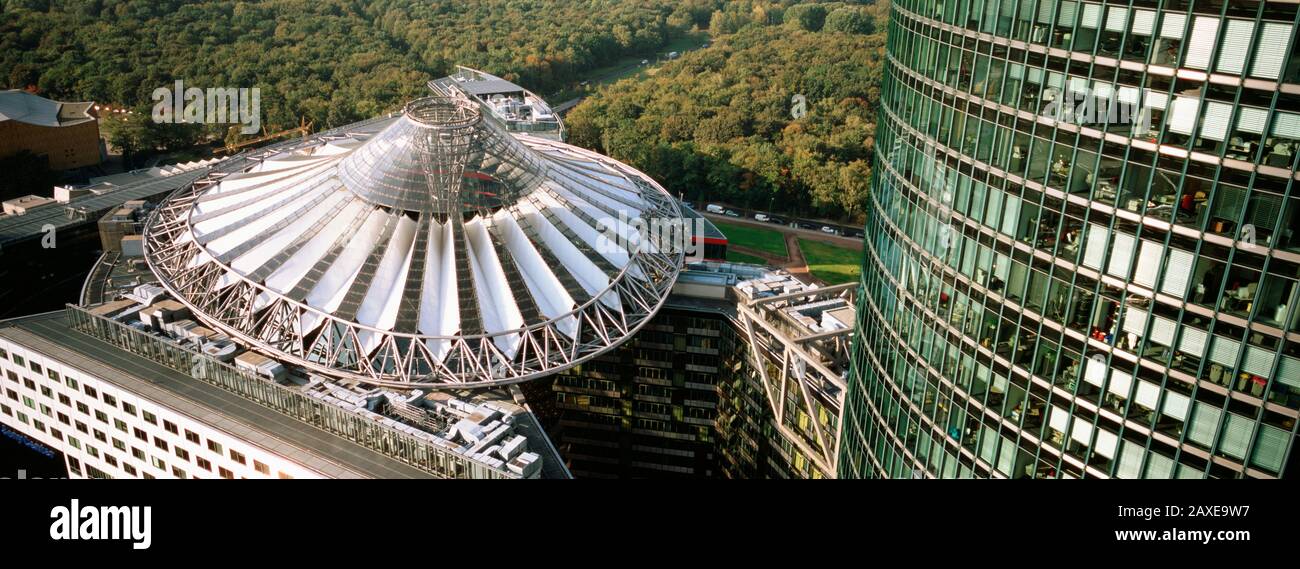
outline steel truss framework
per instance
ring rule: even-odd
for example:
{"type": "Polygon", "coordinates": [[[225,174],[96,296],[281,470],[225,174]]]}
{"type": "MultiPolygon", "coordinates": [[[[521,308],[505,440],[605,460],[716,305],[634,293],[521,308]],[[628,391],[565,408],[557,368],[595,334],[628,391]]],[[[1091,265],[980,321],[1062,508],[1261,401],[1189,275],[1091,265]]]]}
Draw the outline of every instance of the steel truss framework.
{"type": "MultiPolygon", "coordinates": [[[[579,248],[610,280],[606,290],[587,295],[574,294],[574,307],[568,313],[489,334],[463,302],[474,295],[473,271],[460,270],[461,329],[454,335],[433,335],[367,326],[269,288],[255,275],[242,274],[231,267],[231,261],[210,254],[194,235],[195,206],[227,177],[250,171],[270,158],[342,141],[369,140],[388,116],[242,155],[168,197],[148,220],[145,233],[146,259],[163,286],[207,325],[267,354],[317,372],[376,385],[416,388],[452,388],[506,385],[547,375],[576,365],[622,343],[642,327],[663,305],[683,264],[686,227],[648,235],[650,247],[627,247],[628,263],[614,268],[589,247],[579,248]],[[504,337],[519,338],[503,349],[504,337]],[[304,327],[308,317],[322,323],[304,327]],[[430,344],[447,346],[435,354],[430,344]],[[232,285],[227,282],[232,274],[239,275],[232,285]]],[[[578,156],[635,186],[643,219],[681,220],[679,206],[664,189],[645,175],[611,159],[561,143],[505,134],[510,140],[481,136],[490,145],[524,148],[523,167],[512,165],[509,156],[493,162],[502,179],[539,174],[537,168],[563,159],[533,149],[561,150],[567,156],[578,156]]],[[[420,215],[419,232],[427,228],[431,217],[452,226],[459,253],[465,248],[460,232],[470,216],[483,223],[499,253],[503,248],[489,208],[441,216],[392,208],[392,217],[420,215]]],[[[500,206],[511,213],[521,204],[564,203],[565,196],[532,181],[517,195],[518,204],[500,206]]],[[[420,310],[409,302],[419,298],[422,271],[410,270],[405,285],[402,311],[420,310]]],[[[606,191],[594,181],[569,177],[564,188],[578,196],[606,191]]],[[[431,192],[461,181],[425,164],[431,192]]],[[[564,262],[537,249],[557,275],[564,274],[564,262]]],[[[513,294],[522,300],[529,295],[517,277],[510,283],[513,294]]],[[[503,255],[500,260],[508,277],[521,269],[503,255]]],[[[591,226],[599,225],[589,214],[574,207],[575,216],[591,226]]],[[[456,164],[466,160],[466,151],[452,148],[456,164]]],[[[520,218],[519,224],[531,238],[538,233],[520,218]]],[[[399,329],[413,317],[399,314],[399,329]]],[[[618,217],[614,209],[598,206],[605,214],[618,217]]],[[[464,135],[449,143],[444,144],[465,145],[464,135]]],[[[286,250],[302,246],[301,238],[286,250]]],[[[404,200],[409,194],[389,194],[404,200]]]]}
{"type": "Polygon", "coordinates": [[[859,284],[855,282],[749,301],[739,304],[738,316],[749,347],[751,360],[760,377],[767,401],[773,413],[773,421],[780,434],[796,446],[829,476],[835,476],[839,446],[838,428],[842,425],[844,378],[829,365],[847,366],[852,327],[826,332],[809,334],[798,330],[778,316],[777,309],[794,304],[808,304],[835,299],[845,299],[848,306],[855,306],[859,284]],[[788,400],[808,415],[813,436],[809,437],[793,428],[795,409],[787,406],[788,400]],[[834,431],[821,423],[814,401],[832,409],[835,415],[834,431]]]}

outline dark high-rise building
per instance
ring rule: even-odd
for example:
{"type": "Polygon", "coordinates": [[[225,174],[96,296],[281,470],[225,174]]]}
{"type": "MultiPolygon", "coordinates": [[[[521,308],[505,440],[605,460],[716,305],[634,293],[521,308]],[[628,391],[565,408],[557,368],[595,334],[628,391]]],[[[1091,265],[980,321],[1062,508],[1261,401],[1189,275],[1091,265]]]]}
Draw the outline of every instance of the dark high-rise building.
{"type": "Polygon", "coordinates": [[[859,319],[838,470],[841,477],[966,477],[1273,478],[1296,472],[1296,420],[1300,413],[1300,174],[1300,50],[1296,3],[1256,1],[1086,2],[1051,0],[897,0],[892,7],[859,319]]]}

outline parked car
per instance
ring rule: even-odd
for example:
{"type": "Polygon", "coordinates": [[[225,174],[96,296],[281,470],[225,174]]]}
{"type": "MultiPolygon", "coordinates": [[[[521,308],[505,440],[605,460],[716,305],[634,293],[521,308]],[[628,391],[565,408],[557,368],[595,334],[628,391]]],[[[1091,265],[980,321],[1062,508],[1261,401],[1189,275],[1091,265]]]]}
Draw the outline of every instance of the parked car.
{"type": "Polygon", "coordinates": [[[761,222],[766,222],[770,220],[770,218],[767,214],[759,213],[754,214],[754,219],[761,222]]]}
{"type": "Polygon", "coordinates": [[[783,218],[777,217],[770,217],[767,221],[771,223],[783,225],[787,222],[783,218]]]}
{"type": "Polygon", "coordinates": [[[824,233],[835,235],[839,234],[837,230],[829,226],[823,226],[819,229],[824,233]]]}
{"type": "Polygon", "coordinates": [[[805,222],[796,222],[794,226],[801,229],[814,230],[818,227],[813,224],[805,222]]]}
{"type": "Polygon", "coordinates": [[[737,212],[735,210],[727,209],[724,213],[724,215],[731,217],[741,217],[741,215],[737,212]]]}
{"type": "Polygon", "coordinates": [[[865,238],[865,232],[858,230],[853,231],[845,232],[845,236],[855,238],[865,238]]]}
{"type": "Polygon", "coordinates": [[[717,214],[721,214],[724,212],[724,208],[722,206],[715,204],[708,204],[706,207],[707,212],[717,214]]]}

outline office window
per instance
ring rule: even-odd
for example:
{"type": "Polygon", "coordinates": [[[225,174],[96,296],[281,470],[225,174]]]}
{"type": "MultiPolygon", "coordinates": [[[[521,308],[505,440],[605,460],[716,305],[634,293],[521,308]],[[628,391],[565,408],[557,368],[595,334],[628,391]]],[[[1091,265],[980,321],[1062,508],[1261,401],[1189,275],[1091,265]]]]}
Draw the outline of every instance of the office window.
{"type": "Polygon", "coordinates": [[[154,437],[154,443],[156,447],[160,449],[165,451],[169,449],[169,446],[167,442],[161,438],[157,437],[154,437]]]}
{"type": "Polygon", "coordinates": [[[133,416],[137,415],[136,414],[136,410],[135,406],[129,403],[123,402],[122,407],[123,411],[133,416]]]}
{"type": "Polygon", "coordinates": [[[137,476],[137,471],[131,464],[125,463],[123,465],[123,470],[132,476],[137,476]]]}
{"type": "Polygon", "coordinates": [[[254,460],[254,467],[256,471],[260,473],[269,475],[270,471],[268,466],[264,464],[259,461],[254,460]]]}
{"type": "Polygon", "coordinates": [[[198,434],[188,430],[185,430],[185,436],[186,440],[192,443],[199,444],[200,442],[200,438],[198,434]]]}
{"type": "Polygon", "coordinates": [[[132,447],[132,456],[138,460],[142,461],[146,460],[146,454],[140,449],[132,447]]]}
{"type": "Polygon", "coordinates": [[[165,471],[167,468],[166,462],[155,456],[151,456],[151,464],[157,469],[165,471]]]}
{"type": "Polygon", "coordinates": [[[242,465],[246,465],[245,457],[243,454],[232,449],[230,451],[230,458],[236,462],[242,465]]]}
{"type": "Polygon", "coordinates": [[[1254,64],[1251,69],[1251,76],[1267,79],[1278,79],[1287,53],[1281,46],[1287,46],[1289,42],[1292,28],[1291,24],[1286,24],[1271,22],[1265,22],[1262,26],[1260,37],[1256,45],[1254,64]]]}
{"type": "Polygon", "coordinates": [[[133,433],[136,438],[142,441],[149,441],[148,433],[137,427],[133,429],[133,433]]]}
{"type": "Polygon", "coordinates": [[[157,425],[157,419],[155,415],[147,411],[142,411],[142,418],[148,423],[152,425],[157,425]]]}
{"type": "Polygon", "coordinates": [[[96,419],[105,424],[109,424],[109,419],[106,413],[96,410],[94,412],[96,419]]]}
{"type": "Polygon", "coordinates": [[[128,433],[130,432],[127,424],[123,421],[115,418],[114,421],[114,425],[116,429],[124,433],[128,433]]]}
{"type": "Polygon", "coordinates": [[[218,469],[220,477],[227,479],[234,479],[234,476],[232,472],[223,467],[219,467],[218,469]]]}
{"type": "Polygon", "coordinates": [[[174,434],[179,434],[179,430],[176,424],[169,421],[164,420],[163,423],[164,429],[168,432],[174,434]]]}
{"type": "Polygon", "coordinates": [[[71,377],[65,377],[65,384],[71,388],[71,389],[76,390],[80,387],[77,380],[71,377]]]}
{"type": "Polygon", "coordinates": [[[97,400],[98,396],[98,392],[92,386],[86,385],[83,390],[85,394],[97,400]]]}
{"type": "Polygon", "coordinates": [[[189,453],[185,450],[180,447],[175,447],[174,451],[177,457],[178,457],[185,461],[189,461],[189,453]]]}
{"type": "Polygon", "coordinates": [[[90,409],[86,404],[81,402],[77,402],[75,406],[78,411],[83,414],[89,416],[90,414],[90,409]]]}
{"type": "Polygon", "coordinates": [[[215,453],[219,454],[223,454],[222,446],[214,441],[209,440],[207,446],[209,450],[215,453]]]}
{"type": "Polygon", "coordinates": [[[70,399],[67,395],[62,394],[58,394],[57,400],[58,398],[59,403],[67,407],[72,407],[72,403],[70,399]]]}
{"type": "Polygon", "coordinates": [[[0,404],[0,412],[6,415],[12,416],[12,409],[8,405],[0,404]]]}
{"type": "Polygon", "coordinates": [[[210,461],[202,457],[195,457],[195,461],[198,466],[209,472],[213,471],[210,461]]]}
{"type": "Polygon", "coordinates": [[[117,407],[117,402],[116,398],[106,393],[102,395],[103,401],[108,405],[112,407],[117,407]]]}

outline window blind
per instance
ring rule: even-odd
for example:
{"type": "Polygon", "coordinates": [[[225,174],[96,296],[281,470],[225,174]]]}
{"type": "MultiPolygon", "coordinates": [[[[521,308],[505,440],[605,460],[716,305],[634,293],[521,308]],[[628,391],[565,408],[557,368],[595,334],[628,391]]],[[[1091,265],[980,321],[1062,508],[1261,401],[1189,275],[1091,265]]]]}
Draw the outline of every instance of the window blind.
{"type": "Polygon", "coordinates": [[[1295,389],[1300,389],[1300,359],[1293,357],[1283,355],[1279,364],[1277,377],[1275,378],[1277,382],[1295,389]]]}
{"type": "Polygon", "coordinates": [[[1293,139],[1300,139],[1300,114],[1281,112],[1277,112],[1274,118],[1274,124],[1272,130],[1272,135],[1293,139]]]}
{"type": "Polygon", "coordinates": [[[1091,424],[1082,420],[1076,419],[1073,425],[1071,433],[1071,438],[1075,441],[1085,446],[1090,446],[1092,443],[1092,436],[1093,428],[1091,424]]]}
{"type": "Polygon", "coordinates": [[[1182,39],[1184,35],[1186,26],[1186,14],[1171,13],[1165,12],[1163,16],[1160,33],[1160,37],[1171,39],[1182,39]]]}
{"type": "Polygon", "coordinates": [[[1123,328],[1126,333],[1141,336],[1145,335],[1147,323],[1147,311],[1137,307],[1129,306],[1126,311],[1123,328]]]}
{"type": "Polygon", "coordinates": [[[1088,359],[1088,363],[1086,368],[1084,377],[1085,381],[1098,387],[1102,387],[1106,378],[1107,364],[1100,358],[1093,357],[1088,359]]]}
{"type": "Polygon", "coordinates": [[[1196,69],[1208,69],[1214,47],[1216,43],[1220,21],[1218,17],[1204,16],[1197,16],[1194,21],[1185,62],[1185,66],[1196,69]]]}
{"type": "Polygon", "coordinates": [[[1254,193],[1250,199],[1252,205],[1250,219],[1250,223],[1257,228],[1272,231],[1280,216],[1282,207],[1282,196],[1263,193],[1254,193]]]}
{"type": "Polygon", "coordinates": [[[1084,247],[1083,265],[1098,270],[1101,268],[1102,260],[1104,257],[1108,231],[1106,227],[1096,224],[1090,223],[1084,247]]]}
{"type": "Polygon", "coordinates": [[[1073,27],[1076,11],[1076,2],[1072,1],[1066,1],[1061,3],[1061,7],[1058,15],[1057,22],[1059,26],[1068,27],[1073,27]]]}
{"type": "Polygon", "coordinates": [[[1151,338],[1154,343],[1168,347],[1172,347],[1177,326],[1173,320],[1161,316],[1157,316],[1152,320],[1151,333],[1151,338]]]}
{"type": "Polygon", "coordinates": [[[1079,24],[1083,28],[1096,29],[1100,26],[1102,11],[1101,6],[1096,4],[1084,4],[1079,24]]]}
{"type": "Polygon", "coordinates": [[[1231,370],[1235,369],[1239,353],[1240,345],[1238,341],[1216,335],[1212,344],[1210,358],[1211,361],[1222,365],[1231,370]]]}
{"type": "Polygon", "coordinates": [[[1163,255],[1163,244],[1148,240],[1142,240],[1138,258],[1137,268],[1134,277],[1134,282],[1153,289],[1159,271],[1161,259],[1163,255]]]}
{"type": "Polygon", "coordinates": [[[1135,236],[1119,232],[1116,232],[1113,244],[1111,250],[1111,256],[1107,269],[1107,273],[1123,279],[1127,279],[1132,266],[1132,257],[1135,245],[1135,236]]]}
{"type": "Polygon", "coordinates": [[[1275,473],[1281,470],[1285,454],[1291,438],[1291,434],[1268,424],[1261,424],[1259,434],[1250,461],[1252,465],[1275,473]]]}
{"type": "Polygon", "coordinates": [[[1244,460],[1254,432],[1255,423],[1252,419],[1229,412],[1224,425],[1224,431],[1220,443],[1220,450],[1226,455],[1239,460],[1244,460]]]}
{"type": "Polygon", "coordinates": [[[1063,433],[1067,431],[1067,426],[1069,418],[1069,413],[1059,407],[1053,406],[1051,415],[1049,421],[1049,427],[1054,430],[1063,433]]]}
{"type": "Polygon", "coordinates": [[[1240,76],[1244,70],[1254,32],[1255,22],[1248,20],[1234,20],[1228,20],[1216,67],[1217,71],[1240,76]]]}
{"type": "Polygon", "coordinates": [[[1053,21],[1052,16],[1054,4],[1051,0],[1040,0],[1038,8],[1037,22],[1043,24],[1051,24],[1053,21]]]}
{"type": "Polygon", "coordinates": [[[1145,408],[1154,411],[1157,407],[1157,403],[1159,398],[1160,388],[1154,384],[1144,380],[1139,380],[1135,398],[1135,402],[1145,408]]]}
{"type": "Polygon", "coordinates": [[[1242,368],[1243,372],[1267,378],[1271,376],[1273,366],[1276,360],[1276,354],[1274,351],[1256,346],[1248,346],[1242,368]]]}
{"type": "Polygon", "coordinates": [[[1206,341],[1208,336],[1207,332],[1190,326],[1184,326],[1182,329],[1182,335],[1180,339],[1178,349],[1187,354],[1200,358],[1204,357],[1206,341]]]}
{"type": "Polygon", "coordinates": [[[998,453],[998,460],[996,469],[1003,474],[1008,476],[1012,475],[1012,470],[1014,467],[1017,447],[1012,440],[1005,437],[1001,437],[1001,442],[998,453]]]}
{"type": "Polygon", "coordinates": [[[1189,397],[1180,393],[1172,391],[1166,391],[1165,399],[1162,405],[1162,414],[1179,421],[1185,421],[1187,416],[1190,401],[1189,397]]]}
{"type": "Polygon", "coordinates": [[[1103,429],[1097,429],[1096,440],[1093,447],[1096,453],[1109,459],[1114,459],[1116,449],[1118,442],[1118,438],[1115,434],[1103,429]]]}
{"type": "Polygon", "coordinates": [[[1267,110],[1263,109],[1248,107],[1241,107],[1238,113],[1238,117],[1236,130],[1247,133],[1256,134],[1263,134],[1268,115],[1267,110]]]}
{"type": "Polygon", "coordinates": [[[1165,110],[1168,104],[1168,96],[1166,93],[1157,91],[1145,90],[1145,107],[1161,110],[1165,110]]]}
{"type": "Polygon", "coordinates": [[[1218,431],[1219,422],[1222,412],[1219,408],[1197,402],[1188,439],[1206,447],[1212,446],[1218,431]]]}
{"type": "Polygon", "coordinates": [[[1131,374],[1118,370],[1114,370],[1111,374],[1110,383],[1106,389],[1111,393],[1123,399],[1128,399],[1132,388],[1132,382],[1133,378],[1131,374]]]}
{"type": "Polygon", "coordinates": [[[1123,103],[1133,106],[1137,106],[1139,103],[1139,98],[1140,90],[1134,87],[1121,86],[1118,90],[1118,100],[1123,103]]]}
{"type": "Polygon", "coordinates": [[[1107,16],[1105,26],[1105,30],[1113,32],[1123,32],[1127,29],[1128,11],[1128,7],[1114,6],[1109,6],[1107,12],[1107,16]]]}
{"type": "Polygon", "coordinates": [[[1211,101],[1206,104],[1206,110],[1199,135],[1203,138],[1220,141],[1225,140],[1232,114],[1232,106],[1225,103],[1211,101]]]}
{"type": "Polygon", "coordinates": [[[1121,450],[1121,455],[1118,467],[1115,474],[1116,478],[1127,479],[1136,479],[1141,477],[1141,472],[1142,462],[1145,452],[1143,445],[1131,441],[1125,440],[1122,445],[1121,450]]]}
{"type": "Polygon", "coordinates": [[[1155,19],[1156,13],[1150,10],[1134,10],[1132,29],[1133,34],[1143,36],[1151,36],[1154,32],[1155,19]]]}
{"type": "Polygon", "coordinates": [[[1182,250],[1170,248],[1169,253],[1169,258],[1165,268],[1164,277],[1161,288],[1163,293],[1182,299],[1186,293],[1195,258],[1192,253],[1182,250]]]}
{"type": "Polygon", "coordinates": [[[1166,479],[1170,477],[1172,473],[1174,463],[1172,459],[1158,453],[1149,453],[1146,477],[1150,479],[1166,479]]]}
{"type": "Polygon", "coordinates": [[[1265,22],[1262,26],[1259,39],[1254,52],[1254,62],[1251,68],[1251,75],[1267,79],[1278,79],[1283,63],[1287,55],[1286,47],[1289,43],[1293,25],[1273,22],[1265,22]]]}
{"type": "Polygon", "coordinates": [[[1201,100],[1198,98],[1183,96],[1177,96],[1174,101],[1172,112],[1168,119],[1168,131],[1190,135],[1196,122],[1201,100]]]}

